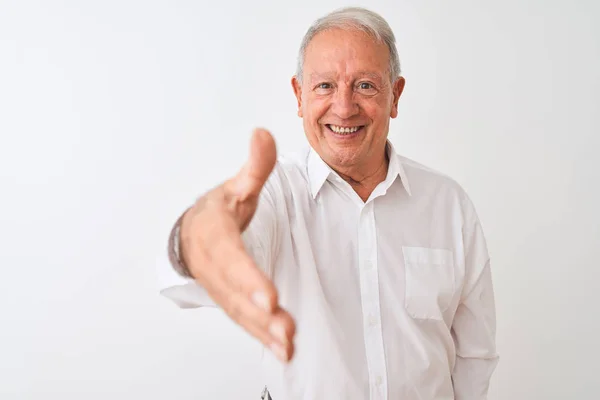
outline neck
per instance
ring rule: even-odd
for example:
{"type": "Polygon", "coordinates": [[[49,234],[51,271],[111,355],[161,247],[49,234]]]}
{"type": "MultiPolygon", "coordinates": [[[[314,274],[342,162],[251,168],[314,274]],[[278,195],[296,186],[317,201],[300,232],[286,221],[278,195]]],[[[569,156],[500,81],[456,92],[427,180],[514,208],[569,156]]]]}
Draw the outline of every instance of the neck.
{"type": "Polygon", "coordinates": [[[384,181],[387,175],[389,163],[389,157],[385,148],[382,155],[379,157],[377,162],[371,162],[369,166],[359,166],[347,169],[334,169],[342,179],[349,183],[354,190],[364,202],[368,199],[371,194],[378,184],[384,181]]]}

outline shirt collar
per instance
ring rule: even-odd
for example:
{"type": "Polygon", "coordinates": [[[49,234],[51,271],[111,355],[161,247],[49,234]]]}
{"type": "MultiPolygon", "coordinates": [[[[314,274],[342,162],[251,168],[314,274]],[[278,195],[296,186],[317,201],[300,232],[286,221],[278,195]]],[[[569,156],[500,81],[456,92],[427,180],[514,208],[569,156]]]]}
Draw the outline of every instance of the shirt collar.
{"type": "MultiPolygon", "coordinates": [[[[315,198],[327,179],[334,177],[340,177],[335,171],[324,162],[315,150],[311,147],[309,151],[307,162],[307,169],[311,194],[315,198]]],[[[398,175],[402,184],[406,191],[410,196],[411,192],[406,173],[401,163],[400,158],[391,142],[387,139],[386,149],[389,159],[388,173],[385,180],[388,188],[398,175]]]]}

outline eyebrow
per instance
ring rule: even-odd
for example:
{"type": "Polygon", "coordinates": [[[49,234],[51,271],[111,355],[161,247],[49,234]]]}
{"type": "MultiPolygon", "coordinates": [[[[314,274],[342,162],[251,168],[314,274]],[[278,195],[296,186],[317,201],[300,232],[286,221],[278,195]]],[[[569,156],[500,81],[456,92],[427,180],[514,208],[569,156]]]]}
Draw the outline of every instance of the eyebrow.
{"type": "Polygon", "coordinates": [[[359,71],[358,74],[359,75],[361,76],[370,78],[374,80],[383,80],[382,76],[376,73],[367,71],[359,71]]]}
{"type": "MultiPolygon", "coordinates": [[[[372,72],[368,71],[358,71],[355,76],[362,78],[366,77],[380,82],[384,82],[382,76],[377,73],[372,72]]],[[[334,79],[334,73],[327,73],[321,74],[314,72],[309,75],[310,82],[313,82],[317,80],[326,79],[334,79]]]]}

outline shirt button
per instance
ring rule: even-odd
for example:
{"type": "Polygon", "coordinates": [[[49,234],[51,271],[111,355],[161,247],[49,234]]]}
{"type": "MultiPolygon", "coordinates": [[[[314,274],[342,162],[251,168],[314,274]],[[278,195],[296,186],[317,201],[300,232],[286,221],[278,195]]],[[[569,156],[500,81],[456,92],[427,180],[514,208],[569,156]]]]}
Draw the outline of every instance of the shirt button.
{"type": "Polygon", "coordinates": [[[369,325],[373,327],[376,326],[378,321],[376,317],[372,315],[369,318],[369,325]]]}
{"type": "Polygon", "coordinates": [[[369,270],[373,267],[373,263],[370,261],[366,261],[364,265],[365,265],[365,269],[369,270]]]}
{"type": "Polygon", "coordinates": [[[379,386],[381,385],[383,380],[381,376],[377,376],[376,381],[376,385],[379,386]]]}

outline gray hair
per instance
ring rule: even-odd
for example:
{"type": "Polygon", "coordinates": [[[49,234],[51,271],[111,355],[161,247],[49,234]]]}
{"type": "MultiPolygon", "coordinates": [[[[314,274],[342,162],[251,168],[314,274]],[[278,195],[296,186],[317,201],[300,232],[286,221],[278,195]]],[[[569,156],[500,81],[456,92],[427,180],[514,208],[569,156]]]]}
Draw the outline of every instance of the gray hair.
{"type": "Polygon", "coordinates": [[[366,32],[377,40],[386,44],[390,55],[389,66],[390,78],[392,83],[400,76],[401,72],[399,56],[397,51],[395,35],[386,20],[378,14],[365,8],[355,7],[346,7],[334,11],[316,20],[308,30],[302,40],[298,56],[296,75],[297,79],[302,82],[303,67],[306,48],[315,35],[325,30],[334,28],[347,29],[354,29],[366,32]]]}

